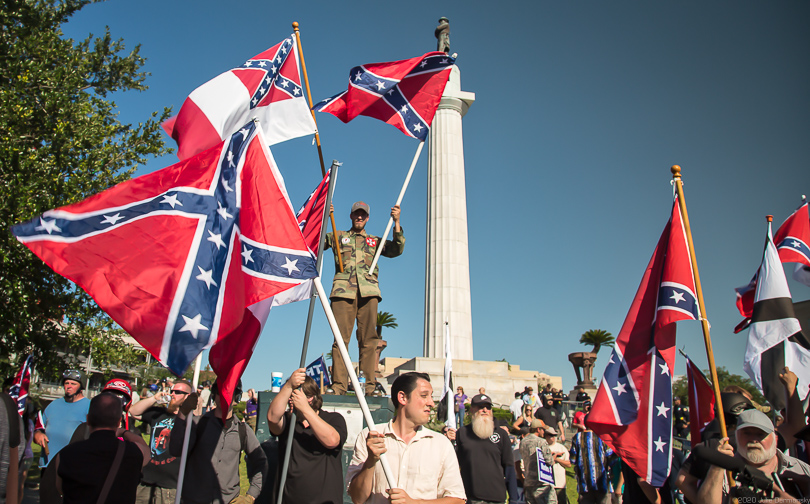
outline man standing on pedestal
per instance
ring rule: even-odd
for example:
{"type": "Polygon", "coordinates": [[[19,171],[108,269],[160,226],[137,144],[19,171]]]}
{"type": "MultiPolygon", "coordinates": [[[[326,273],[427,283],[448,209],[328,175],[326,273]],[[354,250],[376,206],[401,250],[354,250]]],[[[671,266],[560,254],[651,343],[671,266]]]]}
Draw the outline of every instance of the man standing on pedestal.
{"type": "MultiPolygon", "coordinates": [[[[351,214],[352,230],[336,232],[338,245],[334,244],[335,234],[325,235],[325,250],[333,246],[336,250],[335,259],[336,271],[330,296],[332,309],[342,337],[347,347],[356,319],[359,354],[359,367],[367,380],[365,393],[370,395],[374,393],[376,384],[375,375],[376,352],[378,337],[376,331],[377,307],[381,297],[378,281],[378,268],[369,272],[380,238],[366,234],[364,229],[369,219],[369,206],[361,200],[352,205],[351,214]],[[343,273],[339,269],[337,255],[338,250],[342,257],[343,273]]],[[[393,240],[386,241],[381,255],[387,257],[396,257],[402,254],[405,240],[400,223],[400,206],[395,206],[390,210],[394,223],[393,240]]],[[[332,389],[335,394],[342,395],[347,391],[348,374],[342,359],[335,357],[333,361],[332,389]]],[[[338,344],[333,344],[333,356],[339,356],[338,344]]]]}

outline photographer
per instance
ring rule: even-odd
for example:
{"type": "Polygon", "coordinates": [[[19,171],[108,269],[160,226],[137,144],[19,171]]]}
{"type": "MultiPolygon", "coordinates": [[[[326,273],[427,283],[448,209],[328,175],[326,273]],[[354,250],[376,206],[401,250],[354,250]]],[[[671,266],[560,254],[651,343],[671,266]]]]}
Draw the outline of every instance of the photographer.
{"type": "MultiPolygon", "coordinates": [[[[737,427],[735,433],[737,451],[730,445],[727,438],[723,438],[716,450],[711,450],[712,458],[708,462],[712,464],[698,491],[697,502],[709,504],[721,504],[729,501],[729,491],[725,484],[725,469],[712,461],[723,459],[723,455],[740,460],[750,467],[755,469],[776,480],[772,475],[777,474],[782,481],[794,479],[804,482],[810,480],[810,466],[781,452],[776,445],[776,434],[772,423],[765,414],[755,409],[749,409],[740,413],[737,419],[737,427]]],[[[772,485],[773,497],[778,502],[798,502],[797,497],[781,489],[778,483],[772,485]]]]}

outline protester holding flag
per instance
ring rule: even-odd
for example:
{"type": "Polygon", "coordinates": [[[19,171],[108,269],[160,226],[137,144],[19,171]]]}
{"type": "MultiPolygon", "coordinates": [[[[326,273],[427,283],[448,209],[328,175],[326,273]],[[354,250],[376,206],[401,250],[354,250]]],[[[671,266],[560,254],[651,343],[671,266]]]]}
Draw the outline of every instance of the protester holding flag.
{"type": "Polygon", "coordinates": [[[524,494],[527,504],[557,504],[557,495],[553,483],[553,476],[551,483],[540,479],[540,456],[548,469],[555,463],[555,458],[551,452],[550,446],[545,438],[545,427],[542,421],[534,419],[529,426],[529,434],[521,440],[520,451],[524,469],[524,494]]]}
{"type": "Polygon", "coordinates": [[[268,430],[282,441],[278,451],[279,459],[274,487],[277,493],[285,448],[290,428],[291,412],[295,411],[296,417],[287,477],[284,487],[282,503],[294,504],[308,502],[326,504],[341,504],[343,497],[343,472],[341,462],[342,447],[348,435],[346,421],[340,413],[321,410],[322,400],[319,386],[314,379],[306,375],[305,369],[301,368],[294,371],[269,406],[267,414],[268,430]],[[319,484],[313,484],[312,476],[317,475],[319,484]],[[285,411],[289,403],[290,411],[285,411]]]}
{"type": "MultiPolygon", "coordinates": [[[[330,296],[331,304],[343,341],[348,345],[355,322],[357,322],[357,336],[359,351],[359,367],[367,379],[365,394],[370,395],[379,394],[376,390],[376,369],[375,365],[378,337],[376,331],[377,309],[381,296],[378,280],[378,267],[373,272],[369,270],[381,238],[366,233],[365,228],[369,220],[370,206],[361,200],[352,205],[350,214],[352,227],[349,231],[340,231],[336,233],[339,244],[335,244],[335,235],[329,234],[325,236],[325,249],[334,247],[336,271],[330,296]],[[343,273],[338,270],[338,255],[342,255],[343,273]]],[[[400,208],[396,206],[391,209],[391,216],[395,223],[393,240],[387,240],[383,246],[382,255],[391,258],[401,255],[404,249],[405,238],[400,223],[400,208]]],[[[336,358],[333,363],[332,389],[335,394],[342,395],[346,393],[348,381],[348,373],[342,360],[336,358]]],[[[338,343],[334,343],[332,349],[334,356],[339,354],[338,343]]]]}

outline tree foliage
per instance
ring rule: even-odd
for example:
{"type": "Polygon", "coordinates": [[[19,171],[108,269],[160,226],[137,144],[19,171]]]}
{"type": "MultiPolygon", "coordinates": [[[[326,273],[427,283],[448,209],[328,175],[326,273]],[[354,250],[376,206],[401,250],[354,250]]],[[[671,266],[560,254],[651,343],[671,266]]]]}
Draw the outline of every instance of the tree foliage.
{"type": "MultiPolygon", "coordinates": [[[[763,405],[767,403],[764,397],[753,382],[749,378],[729,372],[725,367],[717,367],[719,387],[721,391],[728,386],[738,386],[750,392],[754,400],[759,404],[763,405]]],[[[684,404],[688,404],[688,381],[686,376],[682,376],[673,383],[673,396],[682,397],[684,404]]],[[[710,380],[710,374],[708,369],[703,371],[705,377],[710,380]]]]}
{"type": "Polygon", "coordinates": [[[396,319],[391,313],[387,312],[378,312],[377,315],[376,330],[379,338],[381,336],[382,328],[385,327],[394,329],[398,327],[396,319]]]}
{"type": "Polygon", "coordinates": [[[598,353],[602,345],[609,346],[613,346],[615,343],[615,339],[612,334],[604,330],[598,329],[594,330],[589,330],[582,334],[580,339],[580,343],[586,345],[593,345],[593,353],[598,353]]]}
{"type": "Polygon", "coordinates": [[[112,95],[129,90],[144,91],[146,74],[140,70],[144,63],[137,46],[127,54],[123,41],[113,39],[107,27],[104,34],[77,42],[64,37],[61,26],[92,0],[6,0],[0,12],[0,132],[0,226],[3,230],[0,254],[0,356],[15,356],[14,361],[0,362],[0,372],[9,373],[27,353],[34,353],[38,370],[47,376],[64,367],[58,352],[73,350],[85,354],[92,344],[94,363],[104,365],[134,363],[132,350],[112,336],[121,332],[86,293],[52,271],[9,233],[9,226],[57,207],[74,203],[129,178],[136,167],[150,157],[169,153],[163,142],[158,125],[169,116],[169,109],[154,113],[139,125],[121,124],[112,95]]]}

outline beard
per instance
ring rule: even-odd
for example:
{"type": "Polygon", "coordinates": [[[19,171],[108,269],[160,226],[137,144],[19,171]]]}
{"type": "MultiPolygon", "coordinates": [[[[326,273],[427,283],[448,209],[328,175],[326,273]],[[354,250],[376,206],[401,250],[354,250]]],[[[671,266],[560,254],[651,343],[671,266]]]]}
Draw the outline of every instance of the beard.
{"type": "Polygon", "coordinates": [[[777,447],[775,441],[768,450],[765,450],[761,444],[757,442],[753,442],[746,445],[739,445],[738,449],[741,456],[750,463],[754,465],[761,465],[771,460],[775,456],[777,447]]]}
{"type": "Polygon", "coordinates": [[[494,418],[487,416],[482,416],[477,414],[473,416],[471,424],[472,425],[472,429],[476,436],[482,439],[488,439],[494,432],[494,418]]]}

